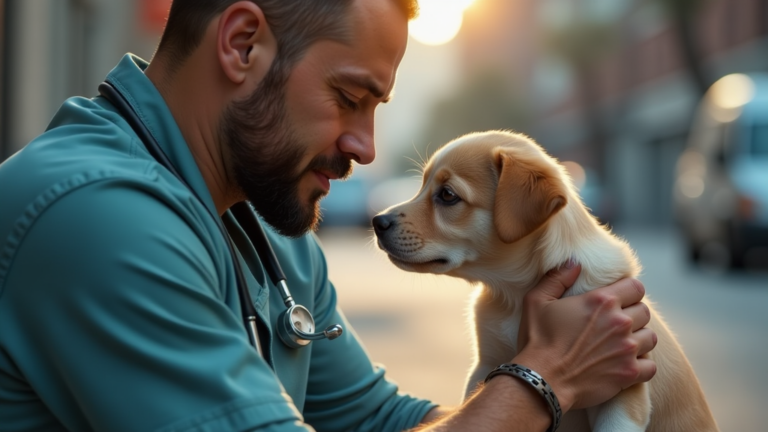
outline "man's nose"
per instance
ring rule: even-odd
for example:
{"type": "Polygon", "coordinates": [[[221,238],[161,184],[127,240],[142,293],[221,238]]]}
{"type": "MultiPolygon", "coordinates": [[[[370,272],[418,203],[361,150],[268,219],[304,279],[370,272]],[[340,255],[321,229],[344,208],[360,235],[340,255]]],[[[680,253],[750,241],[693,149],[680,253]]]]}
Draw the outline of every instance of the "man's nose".
{"type": "Polygon", "coordinates": [[[344,134],[339,139],[339,150],[358,163],[362,165],[370,164],[375,158],[375,149],[372,122],[372,118],[370,124],[366,124],[354,130],[344,134]]]}

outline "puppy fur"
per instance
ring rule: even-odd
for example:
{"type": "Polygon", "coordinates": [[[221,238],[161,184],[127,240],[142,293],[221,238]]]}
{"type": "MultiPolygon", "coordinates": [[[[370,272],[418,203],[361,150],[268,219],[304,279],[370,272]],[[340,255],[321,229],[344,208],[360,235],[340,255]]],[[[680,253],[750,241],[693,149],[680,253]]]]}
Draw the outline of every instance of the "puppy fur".
{"type": "MultiPolygon", "coordinates": [[[[463,136],[449,143],[433,155],[425,167],[421,190],[411,200],[387,209],[373,220],[379,246],[396,266],[407,271],[450,275],[477,284],[473,299],[471,319],[475,328],[476,359],[467,381],[465,397],[469,395],[492,369],[511,360],[516,353],[522,301],[526,292],[536,285],[546,272],[573,258],[582,266],[581,275],[565,295],[575,295],[640,274],[640,264],[629,246],[600,225],[584,206],[566,170],[537,144],[525,136],[503,131],[491,131],[463,136]]],[[[651,312],[650,328],[659,336],[657,346],[649,355],[657,364],[657,372],[651,382],[633,386],[602,405],[585,410],[574,410],[565,415],[559,431],[644,431],[673,432],[718,430],[693,370],[673,335],[647,299],[651,312]]]]}

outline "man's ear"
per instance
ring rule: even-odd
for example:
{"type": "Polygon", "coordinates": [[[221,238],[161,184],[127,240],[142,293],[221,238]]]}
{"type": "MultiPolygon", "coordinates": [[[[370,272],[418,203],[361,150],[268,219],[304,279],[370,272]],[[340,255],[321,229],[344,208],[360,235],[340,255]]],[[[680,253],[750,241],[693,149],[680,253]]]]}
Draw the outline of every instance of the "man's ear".
{"type": "Polygon", "coordinates": [[[242,84],[256,70],[259,81],[266,74],[275,56],[277,48],[275,40],[262,11],[257,5],[250,1],[241,1],[232,4],[221,14],[218,23],[216,44],[219,61],[223,71],[227,78],[236,84],[242,84]]]}
{"type": "Polygon", "coordinates": [[[494,224],[500,239],[506,243],[512,243],[528,235],[543,224],[564,207],[567,201],[565,186],[552,168],[545,166],[538,166],[514,157],[514,149],[500,147],[493,150],[496,166],[499,171],[499,180],[496,192],[493,212],[494,224]]]}

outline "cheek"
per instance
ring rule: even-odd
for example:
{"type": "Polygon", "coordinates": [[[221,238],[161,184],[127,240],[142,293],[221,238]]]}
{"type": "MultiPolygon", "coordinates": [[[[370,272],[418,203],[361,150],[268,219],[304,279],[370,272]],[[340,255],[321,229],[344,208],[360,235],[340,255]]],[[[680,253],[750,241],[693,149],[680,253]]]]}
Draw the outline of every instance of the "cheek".
{"type": "Polygon", "coordinates": [[[336,142],[340,134],[338,124],[332,121],[316,120],[303,120],[289,117],[290,136],[292,137],[291,144],[301,148],[301,155],[300,160],[296,161],[297,166],[302,169],[309,165],[310,161],[320,155],[332,156],[335,152],[336,142]]]}
{"type": "Polygon", "coordinates": [[[286,110],[288,122],[291,126],[294,137],[308,146],[313,153],[322,153],[323,149],[317,148],[323,142],[326,146],[334,142],[341,132],[341,121],[339,108],[335,100],[326,94],[319,93],[317,89],[322,88],[319,84],[316,88],[303,88],[293,89],[289,88],[286,95],[286,110]]]}
{"type": "Polygon", "coordinates": [[[338,109],[333,102],[315,98],[304,98],[294,103],[290,103],[287,111],[293,123],[301,129],[327,129],[331,128],[328,124],[336,124],[340,123],[340,117],[338,109]]]}
{"type": "MultiPolygon", "coordinates": [[[[339,135],[339,127],[340,123],[335,116],[312,112],[306,108],[302,108],[294,115],[289,116],[294,135],[301,141],[306,143],[331,142],[339,135]]],[[[317,144],[309,144],[312,146],[317,144]]]]}
{"type": "Polygon", "coordinates": [[[452,206],[445,206],[437,204],[434,204],[434,216],[436,225],[445,229],[454,230],[454,229],[465,230],[472,226],[473,216],[475,212],[475,208],[466,204],[465,202],[460,202],[452,206]]]}
{"type": "Polygon", "coordinates": [[[309,164],[311,160],[321,155],[328,157],[332,157],[338,155],[338,141],[341,134],[340,129],[336,123],[329,121],[312,122],[299,123],[294,129],[294,135],[303,148],[303,156],[299,166],[304,168],[309,164]]]}
{"type": "Polygon", "coordinates": [[[434,225],[441,237],[468,242],[472,244],[477,243],[482,243],[486,241],[492,229],[492,213],[486,210],[465,205],[460,207],[456,206],[452,208],[436,208],[434,215],[434,225]]]}
{"type": "Polygon", "coordinates": [[[406,224],[426,240],[441,243],[452,243],[467,236],[472,224],[472,211],[455,207],[445,207],[434,203],[433,199],[421,199],[402,208],[406,215],[406,224]]]}

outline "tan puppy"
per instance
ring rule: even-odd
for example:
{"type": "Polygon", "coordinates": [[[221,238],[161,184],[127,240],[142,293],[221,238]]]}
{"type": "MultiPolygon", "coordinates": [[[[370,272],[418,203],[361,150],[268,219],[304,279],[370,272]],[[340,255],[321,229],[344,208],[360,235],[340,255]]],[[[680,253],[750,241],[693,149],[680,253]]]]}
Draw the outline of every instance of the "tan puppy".
{"type": "MultiPolygon", "coordinates": [[[[454,140],[437,152],[425,167],[422,188],[411,200],[388,209],[373,219],[379,246],[396,266],[408,271],[451,275],[479,284],[474,299],[473,316],[476,332],[476,360],[467,382],[465,397],[470,394],[492,369],[511,360],[516,350],[522,300],[527,291],[536,285],[545,273],[572,258],[582,266],[581,275],[565,295],[574,295],[639,274],[640,266],[630,246],[599,225],[586,209],[565,170],[536,143],[524,136],[506,132],[493,131],[471,134],[454,140]]],[[[657,364],[657,373],[651,382],[630,387],[599,407],[572,411],[565,415],[559,431],[620,431],[699,432],[718,430],[695,375],[681,348],[658,314],[651,310],[652,317],[649,326],[658,335],[658,344],[650,355],[657,364]]]]}

